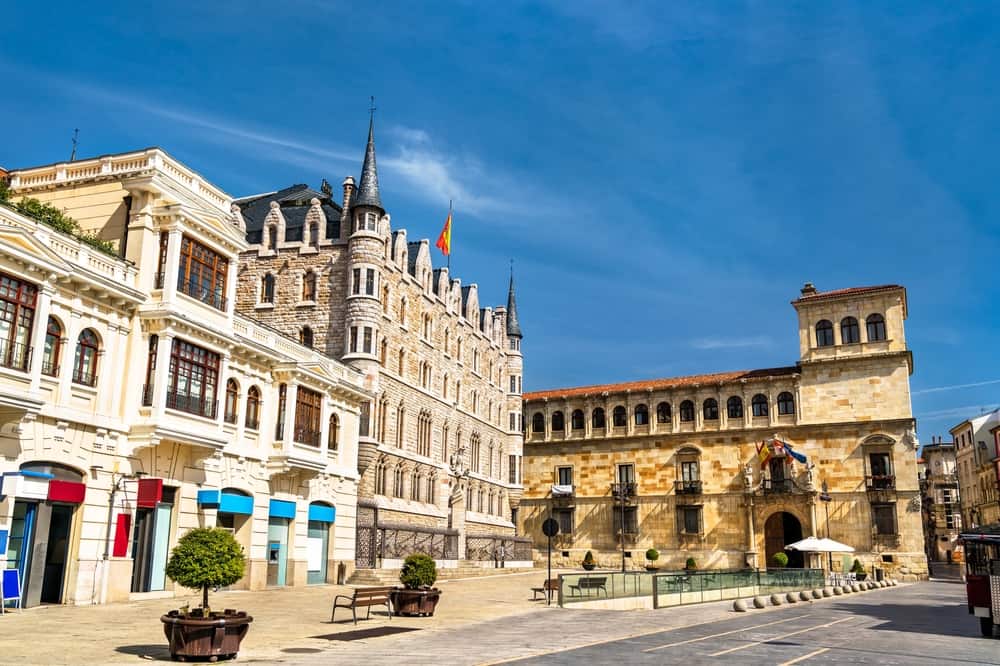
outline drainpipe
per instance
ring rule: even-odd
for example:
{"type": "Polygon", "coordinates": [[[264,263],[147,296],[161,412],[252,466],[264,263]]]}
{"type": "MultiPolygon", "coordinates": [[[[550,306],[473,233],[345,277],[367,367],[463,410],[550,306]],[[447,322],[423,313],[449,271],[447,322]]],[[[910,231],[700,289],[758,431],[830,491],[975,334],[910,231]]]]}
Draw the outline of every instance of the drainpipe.
{"type": "Polygon", "coordinates": [[[107,593],[107,588],[109,577],[109,567],[110,545],[113,518],[114,516],[114,506],[119,484],[124,478],[115,479],[113,474],[112,479],[112,484],[109,496],[107,520],[107,527],[105,539],[104,550],[102,558],[101,590],[99,600],[96,602],[102,604],[106,603],[107,593]]]}

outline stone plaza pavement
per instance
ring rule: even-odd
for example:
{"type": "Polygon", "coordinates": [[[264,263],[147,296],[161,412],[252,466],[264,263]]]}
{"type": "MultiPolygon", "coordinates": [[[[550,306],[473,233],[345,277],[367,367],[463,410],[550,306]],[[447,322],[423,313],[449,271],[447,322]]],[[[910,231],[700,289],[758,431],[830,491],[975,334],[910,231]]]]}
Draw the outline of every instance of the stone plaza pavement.
{"type": "MultiPolygon", "coordinates": [[[[324,586],[248,592],[222,592],[209,596],[213,607],[247,610],[255,619],[236,663],[310,664],[357,663],[373,660],[412,664],[482,664],[532,656],[673,629],[685,628],[735,617],[730,601],[662,610],[617,611],[546,608],[544,600],[532,601],[531,587],[542,585],[544,571],[441,582],[442,598],[434,618],[387,618],[383,611],[374,611],[371,619],[354,625],[348,612],[338,608],[337,623],[330,624],[330,608],[334,594],[351,592],[347,586],[324,586]],[[386,629],[400,633],[374,635],[386,629]]],[[[170,660],[158,615],[189,601],[196,604],[196,596],[86,607],[41,607],[0,616],[0,651],[3,663],[32,664],[115,664],[170,660]]],[[[864,593],[889,597],[903,586],[864,593]]],[[[753,611],[758,614],[781,612],[781,608],[753,611]]]]}

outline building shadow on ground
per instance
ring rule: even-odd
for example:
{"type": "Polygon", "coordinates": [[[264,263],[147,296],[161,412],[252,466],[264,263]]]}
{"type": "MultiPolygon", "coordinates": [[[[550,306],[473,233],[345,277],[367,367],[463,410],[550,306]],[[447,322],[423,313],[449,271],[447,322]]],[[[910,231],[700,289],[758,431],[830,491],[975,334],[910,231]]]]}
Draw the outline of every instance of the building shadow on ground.
{"type": "Polygon", "coordinates": [[[874,604],[842,602],[835,603],[833,607],[837,610],[851,613],[859,617],[867,617],[883,622],[871,627],[871,630],[883,630],[960,637],[979,637],[979,624],[977,619],[969,615],[965,604],[955,604],[953,596],[928,595],[925,599],[928,603],[923,605],[907,604],[874,604]]]}
{"type": "Polygon", "coordinates": [[[172,660],[168,647],[164,644],[142,644],[138,645],[128,645],[115,647],[115,651],[124,654],[134,655],[146,660],[164,661],[171,662],[172,660]]]}

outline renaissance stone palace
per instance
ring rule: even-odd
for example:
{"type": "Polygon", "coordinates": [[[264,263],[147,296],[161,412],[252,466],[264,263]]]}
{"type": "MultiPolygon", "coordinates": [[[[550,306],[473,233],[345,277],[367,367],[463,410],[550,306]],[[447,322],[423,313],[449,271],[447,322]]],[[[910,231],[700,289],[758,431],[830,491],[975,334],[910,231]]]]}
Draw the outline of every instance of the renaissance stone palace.
{"type": "MultiPolygon", "coordinates": [[[[856,556],[870,572],[875,567],[903,576],[926,577],[915,439],[909,384],[914,362],[905,340],[906,292],[902,286],[890,285],[820,291],[808,283],[792,303],[798,318],[799,359],[788,367],[734,371],[675,378],[538,391],[524,395],[526,438],[521,524],[524,534],[534,537],[536,560],[546,551],[540,524],[550,516],[558,520],[554,564],[577,567],[588,549],[602,566],[643,567],[647,548],[661,550],[659,567],[681,569],[691,557],[699,568],[771,567],[773,556],[790,543],[811,535],[826,536],[855,547],[855,553],[833,559],[834,570],[847,570],[856,556]]],[[[826,559],[789,551],[790,566],[827,566],[826,559]]]]}

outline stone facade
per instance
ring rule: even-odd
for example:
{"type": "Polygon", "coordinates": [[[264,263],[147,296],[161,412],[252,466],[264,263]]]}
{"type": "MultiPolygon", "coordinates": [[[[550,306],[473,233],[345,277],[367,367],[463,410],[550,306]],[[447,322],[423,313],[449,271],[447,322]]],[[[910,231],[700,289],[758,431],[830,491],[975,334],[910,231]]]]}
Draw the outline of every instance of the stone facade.
{"type": "Polygon", "coordinates": [[[944,562],[960,561],[963,546],[957,541],[962,525],[955,447],[953,442],[945,442],[937,437],[929,444],[922,447],[919,463],[922,468],[921,477],[921,491],[923,500],[926,552],[930,560],[944,562]]]}
{"type": "MultiPolygon", "coordinates": [[[[233,531],[249,559],[246,575],[236,588],[333,582],[349,572],[354,560],[359,416],[372,394],[365,389],[363,375],[235,311],[238,256],[246,247],[244,232],[227,195],[158,148],[10,172],[13,195],[36,197],[64,211],[84,228],[113,243],[120,256],[111,256],[0,205],[0,276],[6,285],[19,284],[32,317],[19,319],[25,335],[0,334],[0,448],[0,542],[7,542],[0,566],[20,571],[26,606],[41,603],[91,604],[172,594],[176,587],[162,572],[169,551],[190,528],[221,526],[233,531]],[[23,365],[16,351],[25,342],[32,351],[23,365]],[[309,395],[312,421],[299,408],[309,395]]],[[[11,290],[0,295],[10,305],[11,290]]]]}
{"type": "MultiPolygon", "coordinates": [[[[521,377],[520,330],[509,327],[508,308],[515,307],[512,281],[507,306],[480,307],[477,284],[465,286],[445,268],[433,268],[428,240],[408,241],[406,229],[394,229],[378,195],[373,136],[371,132],[359,187],[351,176],[343,181],[342,197],[336,202],[327,184],[315,191],[303,185],[237,201],[250,245],[241,256],[237,308],[359,370],[376,396],[370,407],[371,422],[362,427],[359,502],[377,511],[376,522],[457,532],[459,557],[464,556],[465,535],[514,535],[513,515],[520,495],[520,395],[521,377]]],[[[384,564],[398,558],[384,552],[358,555],[363,566],[384,564]]]]}
{"type": "MultiPolygon", "coordinates": [[[[525,395],[525,487],[521,515],[521,530],[535,539],[537,557],[544,556],[543,520],[553,515],[568,533],[555,538],[555,562],[575,567],[589,549],[603,566],[622,566],[622,539],[628,568],[641,568],[646,548],[660,549],[660,567],[679,568],[692,556],[700,568],[763,566],[790,541],[815,534],[851,544],[866,567],[878,566],[905,575],[926,576],[909,382],[913,359],[905,343],[906,290],[895,285],[820,292],[808,284],[793,304],[798,314],[800,345],[798,364],[790,367],[534,392],[525,395]],[[763,463],[759,451],[772,451],[763,463]]],[[[852,558],[835,558],[834,569],[850,566],[852,558]]],[[[820,558],[805,557],[801,564],[820,565],[820,558]]]]}

